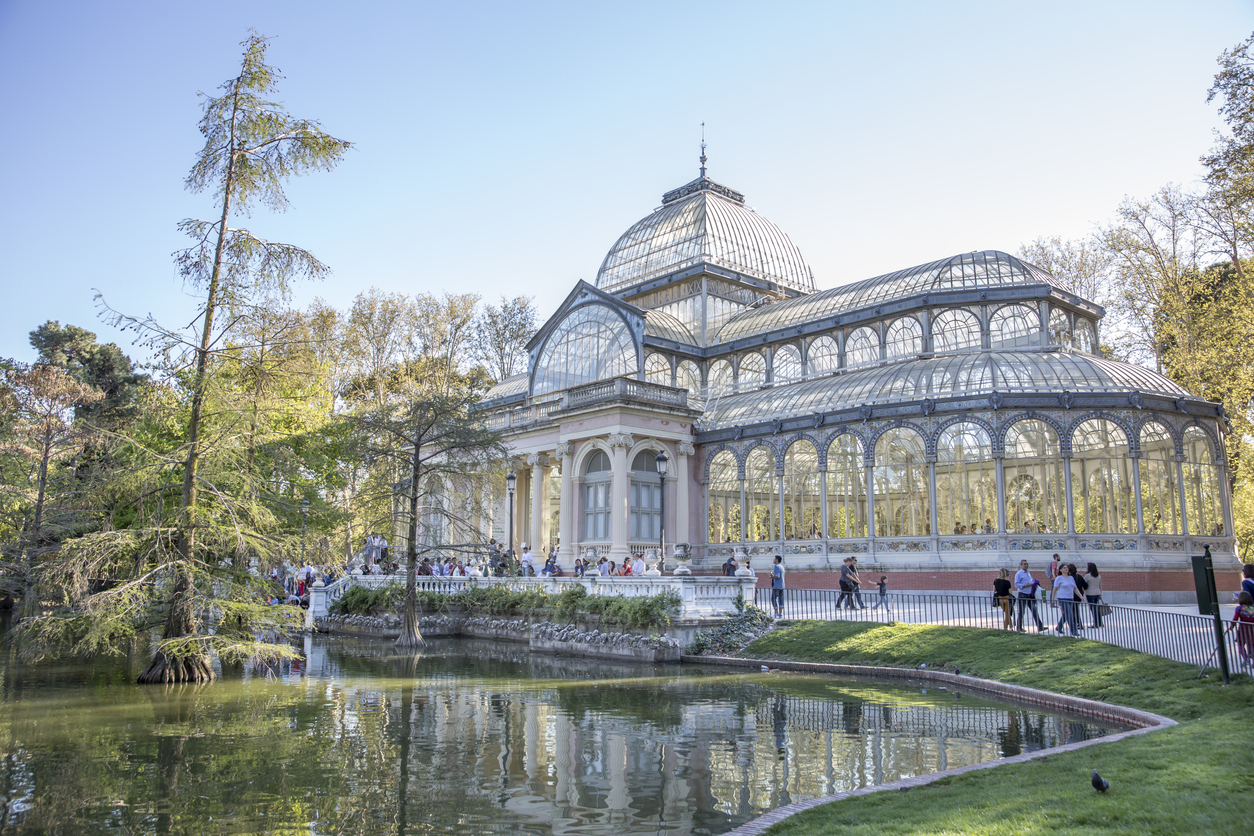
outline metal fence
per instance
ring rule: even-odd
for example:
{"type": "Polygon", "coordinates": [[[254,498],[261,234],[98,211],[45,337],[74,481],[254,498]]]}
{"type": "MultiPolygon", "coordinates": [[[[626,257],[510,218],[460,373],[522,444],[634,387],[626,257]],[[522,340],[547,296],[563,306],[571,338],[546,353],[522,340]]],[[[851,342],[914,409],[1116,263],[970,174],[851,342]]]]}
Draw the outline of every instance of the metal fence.
{"type": "MultiPolygon", "coordinates": [[[[883,597],[874,592],[846,593],[829,589],[787,589],[784,593],[784,619],[834,620],[881,623],[929,624],[1003,630],[1005,611],[990,596],[890,593],[883,597]]],[[[1105,604],[1098,628],[1093,604],[1076,603],[1076,621],[1082,637],[1206,668],[1218,668],[1213,617],[1105,604]]],[[[1055,635],[1069,635],[1069,628],[1061,622],[1062,609],[1034,599],[1025,607],[1015,598],[1011,610],[1011,630],[1022,626],[1027,633],[1049,632],[1055,635]]],[[[1238,632],[1226,630],[1231,621],[1224,622],[1228,660],[1232,671],[1254,674],[1254,665],[1238,645],[1238,632]]],[[[755,605],[771,613],[770,589],[755,589],[755,605]]],[[[1221,607],[1230,616],[1231,606],[1221,607]]]]}

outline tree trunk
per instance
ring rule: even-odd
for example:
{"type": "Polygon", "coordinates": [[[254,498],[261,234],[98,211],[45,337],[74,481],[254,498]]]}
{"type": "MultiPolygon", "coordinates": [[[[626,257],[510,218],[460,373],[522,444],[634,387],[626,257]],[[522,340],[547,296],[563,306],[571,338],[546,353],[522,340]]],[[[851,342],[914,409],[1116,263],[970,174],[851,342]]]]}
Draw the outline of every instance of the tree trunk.
{"type": "Polygon", "coordinates": [[[424,646],[425,642],[420,633],[418,626],[416,591],[417,547],[417,519],[420,467],[419,440],[415,438],[413,447],[411,472],[409,534],[407,547],[406,588],[402,628],[395,645],[401,648],[414,648],[424,646]]]}
{"type": "MultiPolygon", "coordinates": [[[[198,653],[176,656],[169,654],[159,647],[150,665],[138,678],[138,684],[167,684],[184,682],[203,683],[211,682],[215,677],[207,654],[198,653]]],[[[162,640],[184,637],[195,633],[195,622],[192,609],[192,598],[194,591],[189,572],[185,566],[180,565],[174,570],[176,574],[169,612],[162,640]]]]}

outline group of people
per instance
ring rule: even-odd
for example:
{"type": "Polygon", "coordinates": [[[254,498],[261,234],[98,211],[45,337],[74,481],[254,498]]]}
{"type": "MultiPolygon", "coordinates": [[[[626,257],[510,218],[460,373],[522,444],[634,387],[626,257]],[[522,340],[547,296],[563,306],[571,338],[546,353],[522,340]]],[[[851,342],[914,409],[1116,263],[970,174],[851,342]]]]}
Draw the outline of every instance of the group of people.
{"type": "Polygon", "coordinates": [[[388,542],[382,533],[372,533],[365,538],[363,549],[363,556],[366,566],[372,566],[382,564],[386,565],[388,561],[388,542]]]}
{"type": "Polygon", "coordinates": [[[288,604],[308,607],[310,593],[315,581],[321,579],[325,586],[329,586],[336,578],[334,570],[329,567],[322,571],[310,565],[290,570],[284,562],[270,570],[270,579],[274,586],[274,593],[267,593],[266,600],[270,605],[288,604]]]}
{"type": "MultiPolygon", "coordinates": [[[[1102,628],[1103,605],[1101,576],[1094,562],[1088,562],[1085,573],[1080,573],[1075,563],[1062,563],[1058,554],[1054,554],[1049,568],[1051,605],[1060,608],[1060,617],[1054,631],[1062,633],[1066,627],[1070,635],[1077,636],[1084,627],[1080,623],[1080,605],[1087,602],[1093,619],[1089,629],[1102,628]]],[[[1024,615],[1030,613],[1039,633],[1047,631],[1037,608],[1037,592],[1043,586],[1031,573],[1028,561],[1022,559],[1012,582],[1008,569],[1001,569],[993,584],[993,604],[1004,612],[1003,629],[1012,629],[1012,613],[1017,602],[1018,615],[1015,629],[1024,633],[1024,615]]]]}
{"type": "Polygon", "coordinates": [[[1229,633],[1235,631],[1236,644],[1242,665],[1248,668],[1254,667],[1254,564],[1244,564],[1242,568],[1243,574],[1241,589],[1236,595],[1234,615],[1228,629],[1229,633]]]}

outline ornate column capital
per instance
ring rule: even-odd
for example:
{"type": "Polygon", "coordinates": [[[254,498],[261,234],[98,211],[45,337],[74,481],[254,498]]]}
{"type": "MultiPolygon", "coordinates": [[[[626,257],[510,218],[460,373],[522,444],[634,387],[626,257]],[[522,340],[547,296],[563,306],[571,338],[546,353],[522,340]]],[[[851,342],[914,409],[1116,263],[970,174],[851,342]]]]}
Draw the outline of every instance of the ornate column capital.
{"type": "Polygon", "coordinates": [[[555,458],[560,462],[571,453],[571,444],[564,442],[558,442],[555,447],[555,458]]]}
{"type": "Polygon", "coordinates": [[[527,456],[526,461],[529,467],[545,467],[549,466],[549,459],[546,453],[534,453],[527,456]]]}
{"type": "Polygon", "coordinates": [[[677,452],[679,456],[690,456],[695,454],[695,447],[691,442],[685,441],[681,441],[676,445],[677,452]]]}
{"type": "Polygon", "coordinates": [[[608,443],[611,448],[620,448],[630,449],[635,443],[634,439],[629,433],[615,433],[608,436],[608,443]]]}

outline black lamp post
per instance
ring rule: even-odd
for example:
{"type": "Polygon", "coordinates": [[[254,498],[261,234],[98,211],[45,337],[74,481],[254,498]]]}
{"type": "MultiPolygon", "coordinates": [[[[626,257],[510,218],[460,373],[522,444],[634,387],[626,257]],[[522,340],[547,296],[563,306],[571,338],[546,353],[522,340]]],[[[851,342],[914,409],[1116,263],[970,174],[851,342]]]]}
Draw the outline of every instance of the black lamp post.
{"type": "Polygon", "coordinates": [[[511,471],[506,477],[509,512],[509,531],[508,535],[509,551],[512,553],[514,546],[513,504],[517,477],[515,473],[511,471]]]}
{"type": "Polygon", "coordinates": [[[659,536],[660,552],[659,569],[665,566],[665,551],[665,482],[668,466],[668,458],[663,450],[655,458],[657,472],[659,476],[660,498],[660,519],[659,536]]]}
{"type": "Polygon", "coordinates": [[[302,525],[302,566],[306,564],[306,526],[307,514],[310,503],[307,499],[302,501],[301,505],[302,525]]]}

